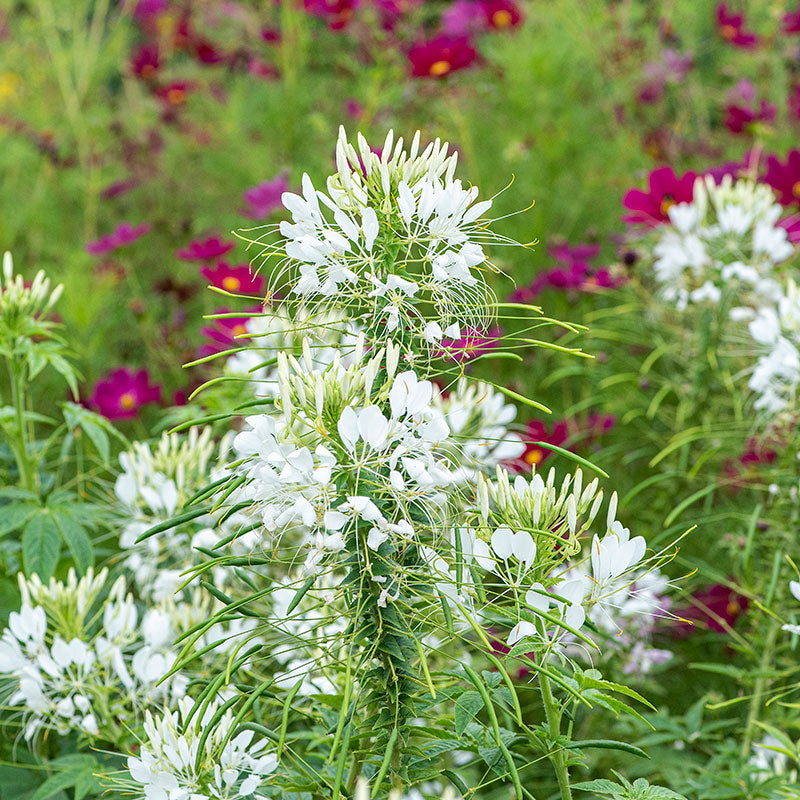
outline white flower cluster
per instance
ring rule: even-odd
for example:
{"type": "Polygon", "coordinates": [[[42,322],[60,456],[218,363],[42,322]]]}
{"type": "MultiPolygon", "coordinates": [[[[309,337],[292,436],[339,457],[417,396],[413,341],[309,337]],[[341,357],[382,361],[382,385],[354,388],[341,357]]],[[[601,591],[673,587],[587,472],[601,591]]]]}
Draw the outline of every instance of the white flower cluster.
{"type": "Polygon", "coordinates": [[[654,269],[661,296],[682,311],[691,303],[720,302],[724,294],[736,290],[735,305],[759,308],[763,304],[775,304],[783,294],[779,266],[795,253],[785,230],[776,224],[782,210],[769,187],[744,180],[734,181],[727,175],[719,186],[709,176],[696,179],[692,202],[673,205],[669,211],[670,224],[659,228],[658,240],[654,248],[654,269]]]}
{"type": "Polygon", "coordinates": [[[477,202],[478,188],[465,188],[454,174],[458,156],[437,140],[420,153],[420,133],[416,134],[407,152],[390,131],[379,156],[359,134],[357,149],[348,143],[342,128],[337,145],[337,172],[327,179],[327,193],[316,189],[307,174],[302,178],[302,195],[285,193],[282,199],[293,220],[280,223],[286,258],[281,275],[289,269],[289,293],[310,307],[346,309],[349,317],[375,335],[415,336],[418,343],[407,351],[419,355],[420,344],[435,345],[444,337],[460,339],[462,327],[484,327],[488,318],[491,295],[481,273],[491,267],[481,244],[496,239],[481,220],[492,204],[491,200],[477,202]]]}
{"type": "Polygon", "coordinates": [[[753,339],[763,351],[756,363],[749,381],[749,386],[757,396],[755,407],[772,416],[792,406],[797,398],[798,385],[800,381],[800,295],[793,281],[789,281],[785,295],[781,297],[776,307],[767,306],[760,308],[749,324],[749,330],[753,339]]]}
{"type": "Polygon", "coordinates": [[[184,694],[187,679],[179,673],[159,684],[175,661],[170,627],[163,618],[147,611],[141,621],[131,596],[125,593],[124,580],[120,577],[100,601],[98,597],[106,591],[108,574],[105,569],[96,575],[91,570],[79,581],[72,570],[65,584],[52,579],[48,585],[42,585],[36,576],[29,581],[19,576],[23,602],[20,612],[12,612],[0,642],[0,673],[15,686],[8,703],[21,712],[25,721],[24,736],[29,741],[42,729],[51,729],[63,734],[72,730],[114,741],[119,717],[131,721],[148,705],[180,697],[184,694]]]}
{"type": "Polygon", "coordinates": [[[292,319],[283,307],[278,306],[248,319],[245,326],[251,346],[233,354],[226,361],[225,368],[226,374],[248,379],[257,396],[272,397],[278,392],[277,357],[280,352],[299,352],[304,338],[310,341],[315,364],[325,366],[331,358],[332,348],[346,349],[354,346],[358,331],[354,323],[346,319],[341,312],[321,313],[308,318],[292,319]]]}
{"type": "Polygon", "coordinates": [[[441,447],[450,432],[442,412],[433,407],[433,385],[410,370],[397,374],[397,348],[390,343],[365,364],[358,352],[351,357],[351,367],[345,368],[337,350],[330,365],[320,371],[313,362],[308,345],[304,347],[303,363],[281,355],[279,368],[280,398],[274,413],[247,417],[247,427],[234,439],[234,448],[242,463],[238,469],[248,479],[235,498],[251,501],[267,532],[280,536],[289,529],[299,530],[309,546],[306,569],[315,570],[327,554],[344,550],[346,534],[360,525],[367,525],[366,547],[376,550],[391,537],[412,538],[415,530],[405,511],[408,496],[435,504],[452,478],[441,447]],[[385,367],[389,380],[373,393],[376,372],[385,367]],[[376,503],[381,498],[392,498],[391,513],[380,511],[376,503]]]}
{"type": "Polygon", "coordinates": [[[524,453],[525,446],[520,436],[508,428],[516,417],[517,407],[506,402],[503,395],[490,385],[461,378],[453,391],[447,393],[437,392],[433,401],[433,407],[440,410],[450,430],[448,446],[455,480],[474,480],[479,471],[493,470],[499,464],[517,459],[524,453]]]}
{"type": "Polygon", "coordinates": [[[234,800],[238,798],[264,799],[257,791],[265,776],[274,771],[277,765],[276,755],[267,751],[267,740],[256,738],[252,730],[235,731],[233,714],[229,708],[212,727],[211,722],[218,709],[217,701],[198,706],[188,697],[178,703],[178,710],[155,718],[148,712],[144,725],[145,737],[139,755],[128,757],[128,767],[133,784],[128,787],[139,800],[234,800]]]}
{"type": "MultiPolygon", "coordinates": [[[[229,446],[229,438],[225,437],[218,445],[213,441],[210,429],[192,428],[187,436],[165,433],[154,448],[144,442],[135,442],[130,450],[120,454],[121,472],[115,481],[115,493],[118,503],[118,511],[124,521],[119,544],[127,554],[123,563],[133,576],[139,597],[146,601],[159,602],[172,596],[186,577],[181,573],[195,561],[194,547],[211,547],[235,530],[241,522],[241,517],[232,517],[220,526],[210,514],[163,534],[152,536],[137,544],[138,537],[151,527],[179,513],[194,494],[212,481],[222,476],[229,446]]],[[[249,550],[255,537],[246,535],[236,540],[238,547],[249,550]]],[[[221,586],[226,580],[224,569],[213,574],[221,586]]]]}
{"type": "MultiPolygon", "coordinates": [[[[593,535],[585,554],[582,540],[586,531],[592,527],[604,498],[596,479],[584,487],[581,470],[565,478],[559,490],[555,485],[555,472],[551,468],[546,480],[534,473],[530,480],[518,475],[512,484],[506,471],[498,467],[496,482],[479,479],[478,494],[484,524],[481,531],[461,529],[461,548],[464,559],[491,574],[498,591],[511,590],[516,599],[516,608],[523,608],[511,630],[506,645],[510,647],[530,637],[557,649],[572,643],[589,618],[597,630],[620,641],[619,633],[632,648],[630,671],[643,671],[664,657],[646,646],[655,615],[666,607],[662,596],[667,583],[656,570],[635,570],[645,557],[646,542],[642,536],[632,537],[616,518],[616,495],[611,496],[603,536],[593,535]]],[[[489,618],[496,610],[491,602],[483,611],[489,618]]]]}

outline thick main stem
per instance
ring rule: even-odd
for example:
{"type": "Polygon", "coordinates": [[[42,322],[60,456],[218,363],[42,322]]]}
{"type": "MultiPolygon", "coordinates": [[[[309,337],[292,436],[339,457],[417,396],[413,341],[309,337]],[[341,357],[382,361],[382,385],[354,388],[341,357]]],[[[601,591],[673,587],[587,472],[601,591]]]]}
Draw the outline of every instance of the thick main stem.
{"type": "MultiPolygon", "coordinates": [[[[554,697],[549,679],[540,672],[539,679],[545,712],[551,738],[555,741],[560,735],[561,714],[554,697]]],[[[569,774],[563,750],[557,748],[549,757],[556,773],[562,800],[572,800],[569,778],[569,774]]]]}

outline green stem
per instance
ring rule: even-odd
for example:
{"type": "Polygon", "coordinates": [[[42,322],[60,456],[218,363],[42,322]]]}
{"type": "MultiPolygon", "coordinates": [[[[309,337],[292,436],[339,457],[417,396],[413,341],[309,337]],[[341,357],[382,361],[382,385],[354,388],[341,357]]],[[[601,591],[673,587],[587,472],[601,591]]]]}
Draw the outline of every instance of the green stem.
{"type": "Polygon", "coordinates": [[[17,442],[14,448],[19,477],[20,488],[30,491],[35,489],[33,470],[29,455],[29,446],[24,412],[25,398],[24,385],[25,387],[24,374],[25,370],[13,359],[8,361],[8,367],[10,378],[12,401],[15,411],[16,435],[17,442]]]}
{"type": "MultiPolygon", "coordinates": [[[[549,678],[539,672],[539,680],[544,707],[551,738],[555,741],[560,735],[561,712],[553,695],[549,678]]],[[[549,756],[555,770],[560,790],[561,800],[572,800],[569,778],[569,774],[563,749],[557,748],[549,756]]]]}
{"type": "Polygon", "coordinates": [[[757,721],[761,708],[767,685],[767,678],[763,675],[770,667],[780,627],[780,623],[774,620],[770,624],[759,665],[759,677],[755,680],[753,693],[750,702],[747,720],[741,750],[741,755],[744,760],[749,757],[757,721]]]}

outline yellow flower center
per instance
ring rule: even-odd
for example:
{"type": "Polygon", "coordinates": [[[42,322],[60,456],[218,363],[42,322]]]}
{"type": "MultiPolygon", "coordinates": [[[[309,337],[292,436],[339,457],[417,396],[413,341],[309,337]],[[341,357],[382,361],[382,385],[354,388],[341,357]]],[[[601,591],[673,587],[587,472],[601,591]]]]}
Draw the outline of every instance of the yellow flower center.
{"type": "Polygon", "coordinates": [[[661,214],[668,217],[669,210],[675,205],[675,201],[671,196],[667,195],[662,200],[660,207],[661,214]]]}
{"type": "Polygon", "coordinates": [[[542,460],[544,455],[542,450],[538,448],[533,448],[525,455],[524,460],[529,464],[534,465],[538,465],[542,460]]]}
{"type": "Polygon", "coordinates": [[[502,28],[510,26],[513,22],[513,18],[511,12],[505,9],[503,9],[495,12],[492,16],[493,25],[498,28],[502,28]]]}
{"type": "Polygon", "coordinates": [[[233,332],[235,336],[242,336],[248,333],[247,329],[245,325],[240,323],[233,327],[233,332]]]}
{"type": "Polygon", "coordinates": [[[186,94],[185,90],[178,88],[171,88],[167,93],[167,99],[169,103],[174,104],[178,104],[182,102],[185,98],[186,94]]]}
{"type": "Polygon", "coordinates": [[[792,189],[792,193],[796,198],[800,198],[800,181],[798,181],[793,184],[792,189]]]}
{"type": "Polygon", "coordinates": [[[430,66],[429,71],[431,75],[438,77],[445,75],[451,70],[451,64],[446,60],[440,60],[435,62],[430,66]]]}
{"type": "Polygon", "coordinates": [[[226,276],[222,281],[222,288],[228,291],[238,291],[241,287],[241,283],[239,279],[233,276],[226,276]]]}
{"type": "Polygon", "coordinates": [[[726,611],[727,615],[731,617],[736,616],[740,612],[741,608],[739,604],[733,600],[727,604],[726,611]]]}
{"type": "Polygon", "coordinates": [[[729,40],[734,38],[738,32],[736,27],[732,25],[728,24],[724,25],[720,28],[720,33],[724,38],[729,40]]]}
{"type": "Polygon", "coordinates": [[[136,398],[134,394],[129,392],[121,394],[120,401],[120,405],[125,411],[133,409],[136,405],[136,398]]]}

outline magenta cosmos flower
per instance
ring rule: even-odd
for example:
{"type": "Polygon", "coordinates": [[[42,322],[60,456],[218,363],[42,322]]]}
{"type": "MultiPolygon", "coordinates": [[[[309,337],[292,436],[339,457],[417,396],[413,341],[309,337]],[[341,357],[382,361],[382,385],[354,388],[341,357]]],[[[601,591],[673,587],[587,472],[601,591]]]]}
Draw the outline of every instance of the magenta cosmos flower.
{"type": "Polygon", "coordinates": [[[523,19],[522,11],[518,5],[510,0],[485,0],[481,4],[487,25],[491,28],[497,30],[502,30],[516,27],[522,23],[523,19]]]}
{"type": "MultiPolygon", "coordinates": [[[[202,355],[211,354],[244,344],[242,340],[248,333],[247,326],[250,316],[225,317],[211,320],[211,325],[202,328],[201,333],[206,340],[200,351],[202,355]]],[[[222,314],[231,313],[229,309],[217,309],[214,314],[222,314]]],[[[253,309],[251,313],[259,313],[260,309],[253,309]]]]}
{"type": "Polygon", "coordinates": [[[774,189],[778,200],[783,206],[789,206],[800,202],[800,150],[795,149],[789,152],[784,163],[776,155],[770,155],[767,159],[767,168],[763,181],[774,189]]]}
{"type": "Polygon", "coordinates": [[[235,243],[225,241],[217,237],[211,237],[204,240],[192,240],[187,247],[177,251],[177,257],[182,260],[193,261],[212,261],[219,258],[234,249],[235,243]]]}
{"type": "Polygon", "coordinates": [[[262,220],[267,218],[275,211],[282,207],[281,197],[283,193],[288,191],[289,187],[286,175],[280,175],[275,178],[261,183],[244,191],[243,197],[247,207],[240,212],[245,216],[255,220],[262,220]]]}
{"type": "Polygon", "coordinates": [[[718,32],[724,39],[734,46],[746,49],[751,49],[757,46],[759,40],[755,34],[745,30],[745,19],[743,14],[732,13],[725,2],[718,4],[715,14],[718,32]]]}
{"type": "Polygon", "coordinates": [[[485,333],[475,330],[466,330],[458,340],[444,338],[441,343],[443,349],[438,352],[438,356],[449,358],[461,362],[469,361],[498,347],[502,336],[500,329],[496,327],[485,333]]]}
{"type": "Polygon", "coordinates": [[[135,226],[128,222],[124,222],[119,224],[113,232],[102,237],[97,240],[87,243],[86,250],[89,254],[97,256],[104,255],[121,247],[131,244],[147,233],[150,229],[149,224],[145,223],[135,226]]]}
{"type": "Polygon", "coordinates": [[[332,30],[339,30],[345,27],[360,4],[360,0],[303,0],[304,9],[312,15],[326,20],[328,27],[332,30]]]}
{"type": "Polygon", "coordinates": [[[201,274],[208,280],[211,285],[232,293],[252,294],[259,295],[263,293],[264,285],[264,280],[262,276],[252,274],[248,265],[244,264],[232,266],[223,261],[214,266],[206,265],[201,270],[201,274]]]}
{"type": "Polygon", "coordinates": [[[748,132],[753,124],[760,122],[771,122],[775,120],[777,108],[763,99],[757,105],[755,88],[751,81],[743,78],[728,95],[727,100],[725,125],[732,133],[739,134],[748,132]]]}
{"type": "Polygon", "coordinates": [[[649,190],[631,189],[625,195],[621,204],[630,212],[622,217],[623,221],[634,224],[642,224],[652,228],[669,220],[668,211],[674,204],[692,202],[694,182],[697,176],[694,172],[687,172],[679,178],[670,167],[660,167],[651,172],[648,179],[649,190]]]}
{"type": "Polygon", "coordinates": [[[784,28],[783,29],[785,34],[793,34],[800,33],[800,4],[798,4],[797,8],[793,11],[786,12],[782,18],[784,28]]]}
{"type": "Polygon", "coordinates": [[[412,46],[408,53],[408,58],[411,65],[411,69],[413,77],[429,77],[442,78],[453,72],[469,67],[477,59],[477,53],[468,37],[464,36],[455,37],[447,35],[440,35],[428,41],[418,43],[412,46]]]}
{"type": "Polygon", "coordinates": [[[148,372],[144,369],[135,372],[127,368],[123,367],[114,370],[95,384],[89,403],[91,407],[108,419],[130,419],[136,417],[144,405],[161,401],[162,386],[151,384],[148,372]]]}

